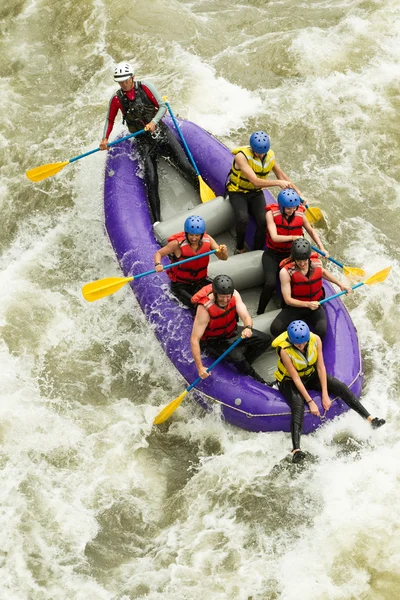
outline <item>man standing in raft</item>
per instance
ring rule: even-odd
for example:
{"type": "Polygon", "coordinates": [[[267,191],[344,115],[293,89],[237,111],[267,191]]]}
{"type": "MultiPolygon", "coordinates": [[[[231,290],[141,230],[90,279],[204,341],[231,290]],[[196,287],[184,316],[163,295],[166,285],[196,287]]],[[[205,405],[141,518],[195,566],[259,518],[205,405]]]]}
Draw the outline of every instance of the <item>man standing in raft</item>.
{"type": "Polygon", "coordinates": [[[328,394],[339,396],[348,406],[369,422],[374,429],[378,428],[385,424],[385,420],[377,417],[373,418],[352,392],[346,384],[327,374],[324,362],[322,344],[320,337],[311,332],[305,321],[297,320],[289,324],[288,329],[272,342],[272,346],[276,348],[278,356],[278,363],[275,375],[278,382],[279,389],[291,408],[291,429],[293,449],[292,462],[297,463],[304,459],[305,455],[300,448],[300,438],[302,430],[305,402],[308,404],[311,413],[316,416],[320,415],[318,407],[309,394],[308,389],[321,391],[323,410],[328,411],[332,403],[328,394]]]}
{"type": "Polygon", "coordinates": [[[204,379],[210,375],[203,364],[201,358],[201,350],[205,350],[212,356],[219,357],[241,335],[243,341],[229,353],[226,359],[234,364],[239,371],[264,384],[266,383],[250,364],[269,348],[271,340],[270,336],[252,328],[252,319],[239,293],[235,290],[233,281],[229,276],[220,274],[215,278],[212,284],[206,286],[193,296],[192,302],[198,306],[190,340],[193,357],[200,377],[204,379]],[[242,319],[244,327],[237,326],[238,317],[242,319]]]}
{"type": "Polygon", "coordinates": [[[101,150],[106,150],[108,142],[118,111],[122,111],[123,119],[131,133],[144,129],[147,131],[136,138],[136,146],[143,163],[145,184],[147,189],[147,195],[154,222],[160,220],[160,201],[158,189],[158,175],[157,164],[159,155],[169,159],[172,163],[193,186],[198,190],[199,186],[197,174],[187,158],[183,149],[169,129],[161,120],[166,112],[166,105],[156,87],[147,81],[134,81],[134,73],[130,63],[119,63],[114,69],[114,81],[119,82],[120,88],[111,98],[105,124],[103,138],[99,146],[101,150]]]}
{"type": "Polygon", "coordinates": [[[280,280],[283,299],[286,305],[271,324],[271,333],[274,338],[282,333],[293,320],[304,320],[312,330],[323,339],[326,335],[327,321],[324,307],[319,305],[319,301],[325,297],[322,278],[335,284],[343,291],[352,292],[351,287],[344,285],[328,271],[322,267],[321,261],[317,253],[312,253],[311,245],[305,238],[298,238],[292,244],[291,257],[281,262],[280,280]]]}
{"type": "MultiPolygon", "coordinates": [[[[204,219],[199,216],[190,216],[185,220],[184,231],[173,235],[168,240],[168,244],[156,252],[154,256],[155,270],[160,273],[164,268],[160,261],[163,256],[170,255],[171,261],[176,263],[199,254],[203,254],[213,250],[217,250],[217,257],[222,260],[228,260],[227,246],[223,245],[219,246],[212,237],[206,233],[206,225],[204,219]]],[[[210,256],[206,256],[175,267],[167,270],[167,274],[171,280],[171,291],[187,306],[194,308],[191,300],[192,296],[211,281],[207,279],[207,272],[210,256]]]]}
{"type": "Polygon", "coordinates": [[[263,289],[260,296],[257,314],[263,314],[275,290],[281,261],[289,257],[293,241],[304,235],[303,229],[308,233],[320,250],[329,256],[322,243],[317,233],[310,224],[305,213],[305,209],[301,204],[300,196],[292,189],[285,189],[278,194],[277,203],[268,204],[265,208],[267,229],[266,240],[266,248],[262,258],[262,262],[265,280],[263,289]]]}
{"type": "Polygon", "coordinates": [[[302,194],[277,164],[274,152],[270,148],[270,137],[263,131],[257,131],[250,136],[250,145],[236,148],[232,152],[234,157],[228,180],[227,187],[230,202],[234,211],[236,222],[236,247],[235,254],[244,253],[244,244],[249,215],[252,214],[256,221],[257,227],[254,240],[254,250],[263,249],[265,240],[265,198],[262,190],[268,187],[277,186],[283,189],[292,188],[300,195],[302,194]],[[267,180],[268,176],[272,170],[277,180],[267,180]]]}

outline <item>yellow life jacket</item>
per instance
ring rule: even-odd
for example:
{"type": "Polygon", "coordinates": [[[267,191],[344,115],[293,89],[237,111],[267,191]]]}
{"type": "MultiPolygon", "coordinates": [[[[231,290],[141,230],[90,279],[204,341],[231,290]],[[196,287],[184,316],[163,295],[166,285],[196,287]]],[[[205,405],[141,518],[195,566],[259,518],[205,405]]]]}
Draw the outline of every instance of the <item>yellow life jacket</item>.
{"type": "MultiPolygon", "coordinates": [[[[275,153],[270,149],[263,159],[261,159],[255,156],[250,146],[246,146],[244,147],[238,147],[232,151],[233,155],[236,155],[240,153],[244,154],[251,168],[257,176],[262,179],[266,179],[273,168],[275,164],[275,153]]],[[[229,179],[227,187],[228,191],[245,193],[257,189],[261,189],[253,185],[240,170],[235,167],[235,161],[234,159],[229,175],[229,179]]]]}
{"type": "Polygon", "coordinates": [[[281,360],[279,353],[279,349],[284,349],[291,359],[293,365],[301,378],[304,378],[312,374],[315,370],[315,366],[318,358],[317,345],[317,338],[314,333],[310,333],[310,339],[306,347],[306,355],[290,343],[287,332],[287,330],[272,341],[272,347],[277,348],[278,360],[277,369],[274,374],[276,378],[279,382],[286,378],[287,379],[291,379],[289,373],[281,360]]]}

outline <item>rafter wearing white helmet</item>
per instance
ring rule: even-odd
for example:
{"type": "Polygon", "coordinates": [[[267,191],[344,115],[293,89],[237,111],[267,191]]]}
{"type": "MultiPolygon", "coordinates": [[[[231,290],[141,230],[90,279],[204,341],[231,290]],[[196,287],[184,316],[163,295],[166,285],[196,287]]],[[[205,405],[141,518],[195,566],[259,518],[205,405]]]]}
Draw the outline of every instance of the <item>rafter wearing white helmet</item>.
{"type": "Polygon", "coordinates": [[[132,67],[129,63],[123,62],[116,64],[114,71],[114,81],[119,82],[125,81],[132,77],[134,73],[132,67]]]}

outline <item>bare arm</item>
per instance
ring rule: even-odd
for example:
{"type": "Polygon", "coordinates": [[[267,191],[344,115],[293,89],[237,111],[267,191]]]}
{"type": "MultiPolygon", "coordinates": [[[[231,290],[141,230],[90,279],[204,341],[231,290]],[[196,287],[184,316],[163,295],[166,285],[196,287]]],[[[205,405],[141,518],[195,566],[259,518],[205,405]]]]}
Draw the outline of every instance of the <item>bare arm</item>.
{"type": "Polygon", "coordinates": [[[320,383],[321,387],[322,404],[325,410],[329,409],[331,405],[331,401],[328,394],[327,383],[327,378],[323,355],[322,344],[320,337],[316,335],[317,339],[317,348],[318,356],[316,368],[320,383]]]}
{"type": "Polygon", "coordinates": [[[202,362],[201,358],[200,341],[210,320],[210,317],[207,310],[202,305],[198,305],[196,315],[193,326],[190,341],[192,354],[199,376],[203,379],[209,376],[202,362]]]}
{"type": "Polygon", "coordinates": [[[300,196],[302,195],[300,191],[286,174],[279,166],[277,162],[275,162],[273,169],[272,169],[277,179],[277,181],[283,181],[290,184],[286,186],[289,187],[295,190],[298,195],[300,196]]]}
{"type": "Polygon", "coordinates": [[[342,291],[347,291],[347,293],[351,293],[353,289],[349,286],[342,283],[327,270],[323,268],[323,277],[324,279],[333,283],[339,287],[342,291]]]}
{"type": "Polygon", "coordinates": [[[173,240],[154,254],[154,258],[155,268],[157,272],[161,272],[164,268],[162,264],[157,264],[161,262],[161,258],[168,255],[173,254],[178,258],[180,257],[180,249],[178,240],[173,240]]]}
{"type": "Polygon", "coordinates": [[[282,235],[278,235],[276,225],[271,211],[266,213],[266,221],[269,234],[273,242],[288,242],[293,241],[302,236],[282,235]]]}
{"type": "Polygon", "coordinates": [[[286,368],[297,389],[303,398],[309,405],[310,410],[315,416],[320,414],[317,406],[312,399],[302,381],[289,356],[285,350],[281,349],[280,353],[280,357],[283,364],[286,368]]]}
{"type": "Polygon", "coordinates": [[[320,238],[318,234],[309,222],[306,216],[304,214],[303,219],[303,226],[306,231],[321,251],[322,251],[327,255],[326,258],[330,255],[324,247],[320,238]]]}
{"type": "Polygon", "coordinates": [[[251,317],[246,306],[243,301],[239,293],[235,290],[234,294],[236,301],[236,310],[239,317],[243,322],[245,328],[242,332],[242,338],[248,338],[252,336],[252,329],[248,328],[251,327],[253,322],[251,317]]]}
{"type": "Polygon", "coordinates": [[[248,161],[244,155],[239,153],[235,157],[235,163],[236,167],[242,171],[242,172],[251,183],[258,188],[265,188],[269,187],[278,186],[284,189],[292,186],[291,182],[279,180],[268,180],[257,177],[255,173],[249,165],[248,161]]]}
{"type": "Polygon", "coordinates": [[[209,235],[210,240],[210,244],[211,250],[217,250],[217,254],[216,252],[217,257],[221,260],[227,260],[228,258],[228,250],[225,244],[220,245],[210,236],[209,235]]]}
{"type": "Polygon", "coordinates": [[[300,308],[310,308],[311,310],[315,310],[319,307],[319,303],[315,301],[303,301],[292,298],[291,293],[290,276],[287,270],[284,267],[280,272],[280,278],[282,295],[284,300],[287,305],[300,308]]]}

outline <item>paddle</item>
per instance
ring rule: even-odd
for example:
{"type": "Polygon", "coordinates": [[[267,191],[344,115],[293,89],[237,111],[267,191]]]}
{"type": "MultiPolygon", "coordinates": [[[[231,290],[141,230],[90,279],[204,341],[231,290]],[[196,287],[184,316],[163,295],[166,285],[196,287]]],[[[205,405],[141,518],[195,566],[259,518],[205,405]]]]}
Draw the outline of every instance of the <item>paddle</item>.
{"type": "MultiPolygon", "coordinates": [[[[166,406],[154,419],[154,424],[158,425],[166,421],[179,406],[189,391],[199,383],[203,379],[199,376],[198,378],[193,381],[193,383],[188,386],[183,393],[166,406]]],[[[239,337],[211,366],[206,369],[207,373],[211,372],[212,369],[221,361],[242,341],[242,337],[239,337]]]]}
{"type": "MultiPolygon", "coordinates": [[[[351,289],[355,289],[360,287],[364,285],[371,285],[385,281],[392,267],[390,266],[378,272],[363,282],[358,283],[352,286],[351,289]]],[[[331,300],[347,293],[348,291],[344,290],[331,296],[327,298],[322,299],[319,303],[321,305],[331,300]]]]}
{"type": "MultiPolygon", "coordinates": [[[[100,151],[99,147],[90,151],[72,158],[67,161],[43,165],[27,171],[26,175],[32,182],[38,182],[56,174],[69,164],[94,153],[100,151]]],[[[109,143],[107,147],[110,147],[128,139],[139,135],[145,132],[145,128],[140,131],[133,133],[109,143]]]]}
{"type": "MultiPolygon", "coordinates": [[[[344,266],[342,263],[331,257],[327,257],[331,262],[342,268],[346,276],[354,279],[361,278],[365,276],[365,271],[359,268],[349,267],[344,266]]],[[[311,248],[322,256],[326,256],[325,253],[315,246],[311,245],[311,248]]]]}
{"type": "MultiPolygon", "coordinates": [[[[89,302],[94,301],[113,294],[119,290],[125,284],[145,276],[158,272],[154,269],[153,269],[134,276],[121,278],[117,277],[107,278],[85,284],[82,288],[82,293],[85,299],[89,302]]],[[[181,261],[164,266],[164,271],[171,268],[182,265],[190,261],[216,253],[219,249],[215,249],[205,253],[191,257],[181,261]]]]}
{"type": "Polygon", "coordinates": [[[178,123],[167,100],[167,96],[164,96],[163,98],[179,135],[186,150],[189,159],[192,165],[195,170],[198,177],[200,188],[200,193],[201,201],[204,203],[209,201],[216,197],[212,189],[204,182],[185,139],[178,123]]]}
{"type": "Polygon", "coordinates": [[[325,224],[325,219],[322,212],[319,208],[315,207],[313,208],[308,206],[307,201],[307,200],[300,198],[302,202],[306,209],[306,217],[310,224],[313,225],[318,223],[321,222],[325,224]]]}

